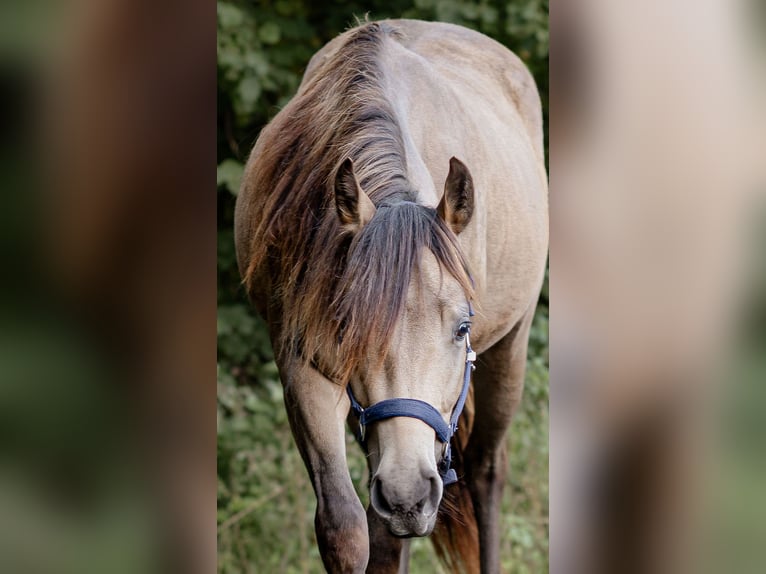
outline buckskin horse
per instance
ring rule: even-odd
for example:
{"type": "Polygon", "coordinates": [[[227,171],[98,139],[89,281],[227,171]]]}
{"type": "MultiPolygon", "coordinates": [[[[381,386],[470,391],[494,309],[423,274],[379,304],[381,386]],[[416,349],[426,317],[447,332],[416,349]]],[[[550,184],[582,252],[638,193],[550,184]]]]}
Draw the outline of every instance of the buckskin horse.
{"type": "Polygon", "coordinates": [[[325,568],[332,573],[407,572],[409,537],[433,534],[436,550],[452,571],[499,572],[499,512],[507,467],[505,434],[522,394],[529,331],[543,279],[548,241],[547,193],[540,98],[530,72],[507,48],[476,32],[451,24],[393,20],[361,24],[334,39],[312,57],[296,95],[261,132],[247,163],[234,217],[238,265],[251,301],[267,322],[282,382],[290,426],[317,496],[316,535],[325,568]],[[370,504],[366,512],[355,492],[346,463],[345,424],[349,420],[369,458],[370,504]]]}

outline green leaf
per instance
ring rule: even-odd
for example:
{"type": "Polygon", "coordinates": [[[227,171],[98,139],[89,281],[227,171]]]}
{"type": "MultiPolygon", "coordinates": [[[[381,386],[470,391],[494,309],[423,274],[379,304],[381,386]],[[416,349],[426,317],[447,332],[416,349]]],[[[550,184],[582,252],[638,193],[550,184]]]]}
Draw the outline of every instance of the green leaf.
{"type": "Polygon", "coordinates": [[[233,159],[225,159],[217,168],[217,186],[225,186],[233,195],[237,195],[239,190],[244,169],[244,166],[239,162],[233,159]]]}
{"type": "Polygon", "coordinates": [[[241,25],[244,20],[244,15],[240,9],[235,5],[224,2],[218,2],[217,7],[217,12],[220,25],[223,28],[235,28],[241,25]]]}
{"type": "Polygon", "coordinates": [[[253,110],[261,94],[261,84],[258,78],[252,76],[248,76],[241,81],[238,87],[238,93],[242,107],[242,113],[248,113],[253,110]]]}
{"type": "Polygon", "coordinates": [[[266,22],[259,28],[258,35],[261,41],[265,44],[277,44],[281,38],[281,31],[278,25],[273,22],[266,22]]]}

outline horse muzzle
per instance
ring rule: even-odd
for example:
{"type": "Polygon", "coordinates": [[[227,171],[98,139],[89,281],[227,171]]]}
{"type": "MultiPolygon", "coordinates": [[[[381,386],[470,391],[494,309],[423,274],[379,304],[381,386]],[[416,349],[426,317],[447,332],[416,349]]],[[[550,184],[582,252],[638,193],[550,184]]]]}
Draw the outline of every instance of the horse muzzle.
{"type": "Polygon", "coordinates": [[[434,471],[423,473],[418,477],[400,477],[378,470],[371,483],[370,492],[370,502],[373,509],[387,525],[392,535],[399,537],[426,536],[433,530],[443,490],[443,484],[440,475],[434,471]]]}

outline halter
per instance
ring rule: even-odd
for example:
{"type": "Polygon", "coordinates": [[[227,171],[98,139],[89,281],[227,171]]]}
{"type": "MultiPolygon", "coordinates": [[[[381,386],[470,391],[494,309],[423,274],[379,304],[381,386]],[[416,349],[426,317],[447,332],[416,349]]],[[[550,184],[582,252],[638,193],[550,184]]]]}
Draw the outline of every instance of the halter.
{"type": "MultiPolygon", "coordinates": [[[[421,420],[433,428],[437,437],[445,445],[442,459],[437,466],[445,486],[457,482],[456,471],[451,468],[451,438],[456,433],[458,420],[464,408],[470,385],[471,372],[475,367],[476,354],[471,347],[469,333],[465,337],[466,347],[466,356],[462,389],[459,397],[453,409],[449,424],[445,422],[438,410],[431,405],[421,400],[405,398],[386,399],[366,408],[362,407],[353,395],[350,384],[346,386],[352,409],[359,420],[361,440],[365,441],[365,430],[367,426],[381,420],[396,417],[408,417],[421,420]]],[[[469,301],[469,316],[474,316],[474,312],[469,301]]]]}

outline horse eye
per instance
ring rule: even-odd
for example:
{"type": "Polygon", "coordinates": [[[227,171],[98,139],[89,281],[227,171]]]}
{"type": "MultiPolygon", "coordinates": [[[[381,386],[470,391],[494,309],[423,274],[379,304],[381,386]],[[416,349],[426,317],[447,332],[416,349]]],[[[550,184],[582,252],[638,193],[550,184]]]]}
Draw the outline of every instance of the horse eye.
{"type": "Polygon", "coordinates": [[[467,322],[463,322],[458,328],[455,333],[455,337],[457,340],[461,340],[465,338],[470,332],[471,323],[467,322]]]}

